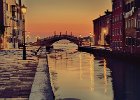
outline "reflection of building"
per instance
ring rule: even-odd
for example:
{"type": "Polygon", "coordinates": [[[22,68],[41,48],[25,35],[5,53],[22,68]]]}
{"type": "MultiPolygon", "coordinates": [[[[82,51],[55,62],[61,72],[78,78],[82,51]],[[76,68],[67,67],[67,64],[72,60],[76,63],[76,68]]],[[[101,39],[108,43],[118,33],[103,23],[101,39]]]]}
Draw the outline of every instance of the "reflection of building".
{"type": "Polygon", "coordinates": [[[109,30],[111,27],[111,15],[112,15],[110,11],[109,13],[108,9],[105,13],[105,15],[101,16],[98,18],[94,20],[93,19],[94,29],[94,33],[95,39],[94,37],[95,41],[95,45],[105,45],[109,42],[106,41],[106,37],[110,35],[111,34],[111,30],[109,30]]]}
{"type": "Polygon", "coordinates": [[[140,53],[139,50],[140,52],[140,4],[139,0],[125,0],[125,8],[124,13],[125,11],[124,15],[125,19],[125,32],[126,36],[125,39],[126,48],[126,52],[131,53],[140,53]]]}
{"type": "Polygon", "coordinates": [[[19,32],[21,31],[21,22],[19,18],[20,7],[19,6],[16,1],[18,0],[0,0],[0,16],[1,14],[0,19],[0,31],[2,42],[1,40],[2,44],[1,42],[1,48],[7,49],[14,48],[18,48],[19,35],[23,33],[19,32]]]}
{"type": "Polygon", "coordinates": [[[127,62],[125,64],[124,62],[111,59],[107,59],[106,62],[107,60],[107,67],[109,67],[111,71],[112,83],[114,96],[114,100],[139,100],[140,96],[139,93],[140,87],[139,83],[140,85],[140,79],[139,81],[140,73],[139,75],[140,71],[139,64],[135,64],[133,63],[131,64],[127,62]]]}

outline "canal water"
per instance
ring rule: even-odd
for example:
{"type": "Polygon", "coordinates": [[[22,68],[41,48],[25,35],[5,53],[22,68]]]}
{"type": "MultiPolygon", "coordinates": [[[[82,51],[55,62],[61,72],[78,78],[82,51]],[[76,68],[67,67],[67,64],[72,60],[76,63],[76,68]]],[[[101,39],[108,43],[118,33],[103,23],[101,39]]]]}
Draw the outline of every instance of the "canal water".
{"type": "Polygon", "coordinates": [[[140,81],[139,82],[140,73],[140,69],[137,64],[131,64],[126,62],[122,62],[118,60],[108,59],[103,58],[99,57],[95,57],[94,55],[87,53],[83,52],[79,52],[77,51],[77,47],[76,45],[65,40],[62,40],[54,44],[54,50],[48,55],[50,71],[51,82],[52,86],[56,99],[57,100],[140,100],[139,94],[140,86],[139,87],[140,81]]]}

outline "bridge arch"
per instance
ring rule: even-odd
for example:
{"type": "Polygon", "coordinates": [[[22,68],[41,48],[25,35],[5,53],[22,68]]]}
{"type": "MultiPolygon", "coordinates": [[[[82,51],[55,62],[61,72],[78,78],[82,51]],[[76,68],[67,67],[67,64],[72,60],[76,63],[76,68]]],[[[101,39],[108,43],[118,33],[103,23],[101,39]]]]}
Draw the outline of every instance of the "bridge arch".
{"type": "Polygon", "coordinates": [[[82,41],[81,38],[71,35],[56,35],[49,37],[42,39],[41,39],[37,41],[37,45],[44,46],[48,46],[48,47],[52,45],[54,43],[60,40],[61,40],[65,39],[70,41],[79,46],[81,46],[82,41]]]}

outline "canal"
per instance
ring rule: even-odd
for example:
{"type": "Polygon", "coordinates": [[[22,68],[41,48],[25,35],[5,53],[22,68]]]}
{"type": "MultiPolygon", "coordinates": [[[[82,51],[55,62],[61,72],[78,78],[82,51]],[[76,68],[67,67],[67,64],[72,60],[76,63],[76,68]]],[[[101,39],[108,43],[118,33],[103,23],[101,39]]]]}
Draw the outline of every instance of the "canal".
{"type": "Polygon", "coordinates": [[[52,86],[56,99],[57,100],[139,100],[139,93],[138,95],[140,88],[139,84],[140,84],[139,78],[140,76],[140,69],[138,64],[131,64],[127,62],[122,62],[118,60],[108,59],[102,58],[100,57],[96,57],[92,54],[87,53],[83,52],[78,52],[77,49],[78,48],[76,45],[65,40],[62,40],[54,44],[54,49],[48,56],[50,71],[51,82],[52,86]]]}

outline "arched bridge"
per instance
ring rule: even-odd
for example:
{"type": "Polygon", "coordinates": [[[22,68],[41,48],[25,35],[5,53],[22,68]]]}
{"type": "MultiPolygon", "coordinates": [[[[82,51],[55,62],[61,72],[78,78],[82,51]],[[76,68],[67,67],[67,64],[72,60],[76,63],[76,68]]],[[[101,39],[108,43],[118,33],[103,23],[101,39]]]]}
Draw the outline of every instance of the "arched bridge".
{"type": "Polygon", "coordinates": [[[82,40],[80,37],[78,37],[71,35],[64,34],[64,35],[59,34],[61,35],[56,35],[52,36],[42,39],[38,39],[36,43],[35,44],[39,46],[48,46],[48,47],[52,45],[54,43],[60,40],[65,39],[70,41],[78,45],[79,46],[81,46],[82,40]]]}

